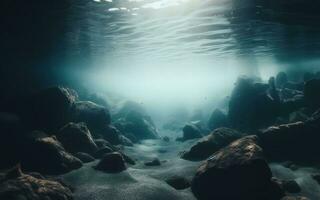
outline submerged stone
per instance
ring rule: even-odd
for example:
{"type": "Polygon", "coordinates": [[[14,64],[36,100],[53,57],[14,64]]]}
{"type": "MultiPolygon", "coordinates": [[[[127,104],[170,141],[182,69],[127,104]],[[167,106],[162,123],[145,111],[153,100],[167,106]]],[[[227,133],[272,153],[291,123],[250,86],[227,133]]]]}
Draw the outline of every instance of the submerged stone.
{"type": "Polygon", "coordinates": [[[94,168],[108,173],[118,173],[122,171],[126,170],[125,160],[121,154],[117,152],[113,152],[115,153],[109,153],[104,155],[104,156],[101,160],[94,168]]]}

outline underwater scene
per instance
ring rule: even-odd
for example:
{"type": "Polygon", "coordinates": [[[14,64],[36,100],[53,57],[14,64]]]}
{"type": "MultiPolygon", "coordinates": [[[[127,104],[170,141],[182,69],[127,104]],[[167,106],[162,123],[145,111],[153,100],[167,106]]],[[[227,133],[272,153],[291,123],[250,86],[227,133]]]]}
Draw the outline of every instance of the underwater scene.
{"type": "Polygon", "coordinates": [[[320,200],[320,1],[302,0],[27,0],[0,0],[1,16],[0,47],[0,200],[320,200]]]}

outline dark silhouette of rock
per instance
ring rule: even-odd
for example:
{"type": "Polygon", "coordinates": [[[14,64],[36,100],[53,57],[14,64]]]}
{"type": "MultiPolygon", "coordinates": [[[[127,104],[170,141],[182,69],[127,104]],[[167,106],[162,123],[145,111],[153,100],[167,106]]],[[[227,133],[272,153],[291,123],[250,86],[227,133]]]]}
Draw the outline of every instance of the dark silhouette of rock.
{"type": "Polygon", "coordinates": [[[282,180],[281,183],[282,186],[285,191],[291,193],[297,193],[301,192],[301,189],[298,183],[294,180],[282,180]]]}
{"type": "Polygon", "coordinates": [[[6,174],[2,175],[0,173],[0,199],[5,200],[20,200],[24,199],[33,200],[44,200],[42,199],[51,200],[72,200],[73,198],[71,190],[67,187],[56,181],[44,179],[42,175],[33,176],[29,174],[25,174],[21,172],[21,170],[18,165],[16,168],[12,169],[6,174]]]}
{"type": "Polygon", "coordinates": [[[121,154],[117,152],[113,152],[115,153],[109,153],[104,155],[104,156],[101,160],[94,168],[108,173],[118,173],[122,171],[126,170],[125,160],[121,154]]]}
{"type": "Polygon", "coordinates": [[[258,134],[261,142],[261,145],[264,150],[265,154],[268,159],[275,160],[284,161],[288,160],[300,162],[318,162],[320,157],[316,156],[320,153],[318,146],[318,142],[320,139],[320,135],[318,134],[320,129],[320,117],[316,112],[310,119],[305,122],[299,122],[270,127],[258,134]]]}
{"type": "Polygon", "coordinates": [[[320,184],[320,174],[312,174],[311,177],[316,181],[317,181],[318,184],[320,184]]]}
{"type": "Polygon", "coordinates": [[[152,161],[148,161],[144,163],[144,165],[149,166],[160,166],[161,164],[160,160],[157,158],[153,159],[152,161]]]}
{"type": "Polygon", "coordinates": [[[38,129],[46,131],[56,131],[68,122],[69,120],[70,109],[76,98],[73,93],[69,89],[61,87],[52,87],[40,91],[30,96],[25,103],[24,111],[23,109],[22,114],[22,119],[29,127],[32,130],[38,129]]]}
{"type": "Polygon", "coordinates": [[[307,104],[313,108],[320,108],[320,79],[314,79],[307,81],[304,86],[304,93],[307,104]]]}
{"type": "Polygon", "coordinates": [[[62,144],[67,151],[73,153],[79,152],[83,152],[93,155],[91,154],[95,153],[98,149],[92,138],[91,134],[85,123],[73,123],[71,122],[69,123],[63,127],[61,129],[56,135],[57,138],[62,144]]]}
{"type": "Polygon", "coordinates": [[[111,148],[107,146],[103,147],[97,151],[94,155],[95,158],[101,158],[106,154],[113,152],[114,152],[114,149],[111,148]]]}
{"type": "Polygon", "coordinates": [[[29,171],[35,171],[46,174],[59,174],[66,173],[72,170],[80,168],[82,166],[82,162],[77,158],[73,156],[67,152],[65,150],[54,136],[49,137],[39,138],[29,142],[26,147],[22,153],[21,159],[21,163],[23,168],[29,171]]]}
{"type": "Polygon", "coordinates": [[[74,122],[85,122],[87,125],[93,136],[97,137],[101,135],[100,131],[106,126],[110,124],[111,120],[111,117],[109,111],[105,107],[101,106],[89,101],[79,101],[75,103],[74,103],[71,110],[72,120],[74,122]]]}
{"type": "Polygon", "coordinates": [[[170,138],[167,136],[165,136],[161,139],[166,142],[170,142],[170,138]]]}
{"type": "Polygon", "coordinates": [[[167,184],[168,184],[174,188],[178,190],[182,190],[187,188],[190,187],[190,181],[183,177],[178,176],[174,176],[172,177],[171,177],[165,180],[167,184]]]}
{"type": "Polygon", "coordinates": [[[271,180],[272,174],[268,165],[264,158],[262,148],[257,143],[258,138],[255,136],[248,136],[235,141],[228,146],[222,149],[214,154],[198,168],[197,172],[192,181],[191,188],[194,195],[200,200],[209,200],[214,199],[225,200],[238,199],[255,200],[259,199],[260,200],[279,199],[284,196],[283,192],[279,186],[271,180]]]}
{"type": "Polygon", "coordinates": [[[195,125],[191,123],[190,123],[186,125],[182,128],[183,134],[182,138],[177,138],[177,141],[184,141],[192,139],[200,138],[202,137],[201,130],[195,125]]]}
{"type": "Polygon", "coordinates": [[[114,145],[118,145],[121,144],[127,146],[133,146],[133,144],[131,140],[126,137],[115,127],[111,125],[109,125],[102,129],[101,134],[103,138],[109,142],[114,145]]]}
{"type": "Polygon", "coordinates": [[[284,85],[285,84],[288,82],[288,78],[286,73],[284,72],[279,72],[276,76],[275,83],[277,88],[282,88],[284,85]]]}
{"type": "Polygon", "coordinates": [[[125,117],[119,119],[114,123],[115,127],[119,130],[127,137],[133,142],[136,140],[131,138],[133,137],[130,137],[131,134],[135,137],[137,141],[145,139],[155,139],[159,137],[157,131],[157,130],[150,117],[142,114],[142,113],[135,111],[129,111],[125,117]]]}
{"type": "Polygon", "coordinates": [[[229,126],[228,119],[228,118],[221,110],[217,109],[215,109],[212,113],[209,119],[208,124],[209,129],[212,130],[217,129],[215,128],[227,127],[229,126]]]}
{"type": "Polygon", "coordinates": [[[104,147],[106,147],[113,148],[114,146],[109,142],[103,139],[94,139],[95,144],[97,145],[98,149],[100,149],[104,147]]]}
{"type": "Polygon", "coordinates": [[[82,152],[76,152],[78,153],[74,154],[74,156],[81,160],[84,164],[85,163],[91,162],[95,160],[94,157],[93,158],[90,154],[82,152]]]}
{"type": "Polygon", "coordinates": [[[227,128],[218,128],[213,131],[213,132],[199,140],[196,144],[192,146],[190,150],[183,153],[181,157],[184,159],[189,160],[203,160],[207,158],[217,151],[224,147],[228,145],[235,140],[236,140],[243,136],[241,133],[235,130],[227,128]]]}
{"type": "Polygon", "coordinates": [[[229,104],[229,109],[228,116],[231,127],[242,131],[246,131],[255,130],[272,124],[275,120],[278,114],[278,110],[280,102],[272,96],[276,96],[268,93],[268,91],[274,91],[274,86],[266,84],[258,83],[254,82],[254,80],[245,78],[240,78],[237,82],[235,87],[232,92],[229,104]]]}

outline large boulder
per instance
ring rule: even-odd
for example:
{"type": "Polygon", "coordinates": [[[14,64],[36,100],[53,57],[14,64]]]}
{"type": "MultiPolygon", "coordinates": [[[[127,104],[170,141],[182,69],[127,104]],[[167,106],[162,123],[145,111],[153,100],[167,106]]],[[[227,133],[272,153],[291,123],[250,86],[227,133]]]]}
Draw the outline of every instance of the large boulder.
{"type": "Polygon", "coordinates": [[[318,162],[319,160],[320,149],[318,148],[320,137],[319,133],[320,129],[320,119],[319,114],[316,114],[311,118],[305,122],[300,122],[285,124],[278,126],[272,126],[258,134],[263,148],[266,155],[269,159],[276,160],[287,160],[305,162],[318,162]]]}
{"type": "Polygon", "coordinates": [[[91,154],[91,155],[96,152],[98,148],[97,147],[93,140],[90,132],[85,123],[74,123],[70,122],[62,128],[61,129],[56,135],[57,139],[61,142],[63,146],[67,151],[72,153],[83,152],[91,154]]]}
{"type": "Polygon", "coordinates": [[[279,186],[272,182],[272,173],[267,163],[264,158],[262,148],[257,143],[257,136],[249,136],[235,141],[228,146],[214,154],[198,168],[197,172],[192,181],[191,189],[194,194],[199,200],[209,200],[213,199],[226,200],[240,199],[251,200],[279,200],[283,195],[283,193],[279,186]]]}
{"type": "Polygon", "coordinates": [[[76,122],[85,122],[87,125],[89,129],[94,136],[99,136],[101,131],[105,126],[109,125],[111,121],[111,117],[109,111],[105,107],[101,106],[89,101],[77,101],[79,102],[74,103],[71,110],[71,121],[76,122]]]}
{"type": "Polygon", "coordinates": [[[123,118],[118,119],[114,124],[117,129],[121,131],[124,135],[134,142],[137,141],[145,139],[155,139],[159,137],[158,134],[157,130],[155,126],[150,117],[136,111],[129,111],[125,117],[123,118]]]}
{"type": "Polygon", "coordinates": [[[238,139],[243,136],[241,133],[235,130],[227,128],[218,128],[213,131],[213,132],[199,140],[196,144],[191,147],[189,151],[184,152],[181,157],[184,159],[189,160],[202,160],[206,159],[214,153],[224,147],[228,145],[232,142],[238,139]]]}
{"type": "Polygon", "coordinates": [[[306,100],[306,101],[308,104],[310,106],[314,108],[319,108],[320,106],[320,79],[314,79],[307,81],[304,86],[304,93],[306,100]]]}
{"type": "Polygon", "coordinates": [[[269,125],[273,123],[278,113],[279,102],[277,96],[277,91],[276,93],[273,78],[268,84],[258,83],[254,82],[254,80],[245,78],[240,78],[237,82],[235,87],[232,92],[229,104],[229,110],[228,115],[231,127],[242,131],[255,130],[269,125]]]}
{"type": "Polygon", "coordinates": [[[52,87],[40,91],[32,95],[26,100],[25,105],[23,109],[22,116],[23,121],[28,125],[31,130],[38,129],[46,131],[56,131],[64,125],[69,121],[69,116],[71,107],[77,97],[74,91],[66,88],[60,87],[52,87]]]}
{"type": "Polygon", "coordinates": [[[104,156],[101,160],[94,168],[108,173],[118,173],[122,171],[126,170],[125,160],[121,154],[117,152],[113,152],[115,153],[109,153],[104,155],[104,156]]]}
{"type": "Polygon", "coordinates": [[[215,128],[227,127],[229,126],[228,119],[227,115],[222,112],[221,110],[217,109],[215,109],[212,113],[209,119],[208,124],[209,129],[212,130],[217,129],[215,128]]]}
{"type": "Polygon", "coordinates": [[[186,125],[182,128],[183,134],[182,138],[177,138],[178,141],[184,141],[192,139],[201,138],[203,136],[200,129],[194,124],[190,123],[186,125]]]}
{"type": "Polygon", "coordinates": [[[49,137],[44,137],[33,139],[26,144],[26,147],[22,153],[21,159],[21,163],[23,168],[29,171],[35,171],[46,174],[59,174],[66,173],[74,169],[78,169],[82,166],[82,162],[77,158],[71,155],[70,153],[66,152],[61,143],[57,140],[55,136],[49,137]]]}
{"type": "Polygon", "coordinates": [[[73,198],[71,190],[59,182],[45,179],[41,175],[36,176],[28,175],[21,172],[20,168],[15,168],[5,174],[0,176],[0,199],[5,200],[65,200],[72,200],[73,198]]]}
{"type": "Polygon", "coordinates": [[[104,126],[106,127],[101,130],[101,136],[106,140],[112,144],[115,145],[119,145],[119,144],[127,146],[133,146],[133,145],[132,141],[122,134],[116,127],[112,125],[107,125],[109,126],[104,126]]]}

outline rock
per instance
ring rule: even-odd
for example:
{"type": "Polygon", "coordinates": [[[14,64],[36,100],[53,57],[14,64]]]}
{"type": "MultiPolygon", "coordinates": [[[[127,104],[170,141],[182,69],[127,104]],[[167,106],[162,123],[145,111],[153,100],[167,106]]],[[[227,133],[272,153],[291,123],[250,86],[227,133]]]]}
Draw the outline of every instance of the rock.
{"type": "Polygon", "coordinates": [[[228,117],[220,110],[219,109],[215,109],[211,115],[208,122],[208,126],[210,130],[215,130],[213,129],[224,127],[228,127],[229,125],[228,121],[228,117]]]}
{"type": "Polygon", "coordinates": [[[282,180],[281,183],[281,185],[286,192],[293,193],[297,193],[301,192],[301,189],[298,183],[294,180],[282,180]]]}
{"type": "Polygon", "coordinates": [[[153,159],[152,161],[148,161],[143,164],[146,166],[160,166],[161,164],[160,160],[157,158],[153,159]]]}
{"type": "Polygon", "coordinates": [[[313,178],[319,185],[320,183],[320,174],[314,174],[310,176],[313,178]]]}
{"type": "Polygon", "coordinates": [[[104,147],[98,150],[94,155],[95,158],[101,158],[106,154],[113,152],[115,151],[111,148],[107,146],[105,147],[104,147]]]}
{"type": "Polygon", "coordinates": [[[320,154],[320,150],[318,147],[318,142],[320,139],[320,135],[318,134],[320,130],[319,116],[314,115],[314,117],[309,119],[305,122],[299,122],[270,127],[258,134],[261,142],[261,146],[264,150],[266,157],[269,159],[277,161],[284,161],[289,160],[297,162],[318,162],[319,160],[318,154],[320,154]]]}
{"type": "Polygon", "coordinates": [[[133,145],[132,141],[123,135],[122,134],[117,128],[111,125],[109,125],[104,128],[103,129],[101,132],[102,137],[109,142],[114,145],[118,145],[121,144],[127,146],[133,146],[133,145]]]}
{"type": "Polygon", "coordinates": [[[129,164],[134,165],[136,164],[134,160],[130,157],[124,153],[123,152],[119,152],[122,156],[124,158],[125,162],[129,164]]]}
{"type": "Polygon", "coordinates": [[[274,91],[271,93],[275,93],[273,84],[269,85],[268,84],[256,83],[250,79],[240,78],[237,82],[235,87],[232,92],[229,104],[229,109],[228,116],[231,127],[241,131],[250,131],[258,129],[272,124],[275,120],[278,114],[278,110],[280,102],[275,98],[271,96],[278,96],[274,94],[272,95],[267,92],[274,91]]]}
{"type": "Polygon", "coordinates": [[[46,174],[59,174],[66,173],[72,170],[80,168],[82,166],[82,162],[77,158],[73,156],[67,152],[65,150],[55,137],[53,136],[49,137],[39,138],[29,142],[26,147],[22,153],[21,159],[21,163],[23,168],[29,171],[35,171],[46,174]]]}
{"type": "Polygon", "coordinates": [[[68,89],[61,87],[53,87],[42,90],[37,93],[33,95],[27,100],[25,108],[22,114],[22,118],[25,123],[29,126],[30,130],[40,129],[46,131],[55,131],[59,129],[69,121],[70,113],[70,109],[76,97],[68,89]]]}
{"type": "Polygon", "coordinates": [[[71,110],[72,120],[74,122],[85,122],[93,135],[93,136],[97,137],[101,134],[100,131],[108,125],[109,125],[111,121],[111,117],[109,111],[105,107],[101,106],[89,101],[79,101],[75,103],[74,103],[71,110]]]}
{"type": "Polygon", "coordinates": [[[72,153],[80,152],[84,152],[92,155],[92,154],[96,152],[98,148],[97,147],[93,140],[90,132],[85,123],[74,123],[70,122],[62,128],[61,129],[56,135],[57,138],[62,144],[66,150],[72,153]]]}
{"type": "Polygon", "coordinates": [[[182,136],[181,141],[184,141],[192,139],[201,138],[202,136],[201,132],[199,128],[193,124],[189,123],[190,124],[185,125],[182,131],[183,131],[183,138],[182,136]]]}
{"type": "Polygon", "coordinates": [[[293,171],[297,170],[299,167],[291,161],[286,161],[282,163],[283,166],[292,170],[293,171]]]}
{"type": "Polygon", "coordinates": [[[100,149],[104,147],[114,148],[113,147],[113,145],[109,142],[103,139],[94,139],[95,144],[97,145],[98,149],[100,149]]]}
{"type": "Polygon", "coordinates": [[[85,163],[91,162],[95,160],[94,157],[93,157],[90,155],[86,153],[82,152],[77,152],[74,156],[81,160],[84,164],[85,163]]]}
{"type": "Polygon", "coordinates": [[[126,168],[125,162],[122,155],[120,153],[116,152],[113,153],[109,153],[104,155],[104,156],[101,160],[94,168],[108,173],[118,173],[127,169],[126,168]]]}
{"type": "Polygon", "coordinates": [[[210,134],[199,140],[196,144],[192,146],[190,150],[183,153],[181,157],[184,159],[189,160],[203,160],[207,158],[217,151],[224,147],[228,145],[235,140],[239,139],[243,135],[241,133],[235,130],[227,128],[220,128],[216,129],[210,134]]]}
{"type": "Polygon", "coordinates": [[[311,200],[309,198],[300,196],[286,196],[281,199],[282,200],[311,200]]]}
{"type": "Polygon", "coordinates": [[[306,101],[310,107],[315,108],[315,109],[320,108],[320,92],[319,94],[320,88],[320,79],[313,79],[308,81],[307,81],[304,86],[304,93],[306,101]]]}
{"type": "Polygon", "coordinates": [[[165,136],[161,139],[166,142],[170,142],[170,138],[167,136],[165,136]]]}
{"type": "Polygon", "coordinates": [[[119,105],[117,110],[113,116],[113,119],[119,120],[118,119],[124,118],[129,114],[127,113],[133,112],[137,112],[143,115],[147,115],[146,111],[145,110],[142,105],[136,102],[132,101],[127,101],[123,102],[119,105]]]}
{"type": "Polygon", "coordinates": [[[279,72],[276,77],[275,81],[277,88],[281,88],[288,82],[288,78],[286,73],[284,72],[279,72]]]}
{"type": "Polygon", "coordinates": [[[129,136],[131,134],[135,137],[137,141],[145,139],[155,139],[159,138],[157,131],[157,130],[150,117],[136,111],[129,111],[125,117],[126,118],[121,118],[114,123],[115,127],[119,130],[127,137],[133,142],[135,142],[136,141],[129,136]]]}
{"type": "Polygon", "coordinates": [[[264,158],[262,148],[257,143],[258,138],[255,136],[248,136],[235,141],[228,146],[222,149],[214,154],[198,168],[197,172],[192,181],[191,188],[194,195],[200,200],[207,200],[214,199],[225,200],[238,199],[255,200],[260,199],[258,200],[280,199],[283,195],[283,193],[279,187],[271,180],[272,174],[268,165],[264,158]]]}
{"type": "Polygon", "coordinates": [[[175,176],[171,177],[165,180],[167,184],[168,184],[174,188],[178,190],[182,190],[187,188],[190,187],[190,180],[189,182],[186,178],[178,176],[175,176]]]}
{"type": "Polygon", "coordinates": [[[15,172],[11,171],[9,177],[7,173],[4,178],[0,178],[0,199],[7,200],[45,200],[43,199],[50,200],[72,200],[73,198],[71,190],[58,182],[36,177],[30,175],[24,174],[19,169],[15,169],[15,172]]]}

